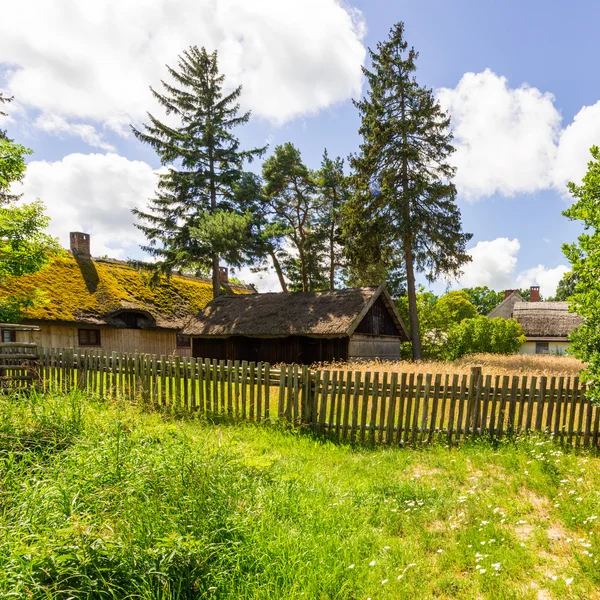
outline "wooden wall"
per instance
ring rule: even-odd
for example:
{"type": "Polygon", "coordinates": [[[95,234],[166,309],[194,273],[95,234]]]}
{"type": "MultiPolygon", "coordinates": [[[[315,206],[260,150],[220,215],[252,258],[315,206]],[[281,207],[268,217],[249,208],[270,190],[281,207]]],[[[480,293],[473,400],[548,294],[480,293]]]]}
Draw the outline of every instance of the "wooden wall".
{"type": "Polygon", "coordinates": [[[355,330],[355,333],[389,336],[399,336],[403,332],[400,332],[393,319],[388,308],[383,300],[380,296],[366,314],[355,330]]]}
{"type": "MultiPolygon", "coordinates": [[[[115,351],[133,353],[137,352],[160,355],[168,355],[191,356],[191,348],[176,348],[176,331],[161,330],[121,329],[104,327],[106,328],[99,328],[101,332],[101,346],[84,346],[90,349],[99,349],[109,352],[115,351]]],[[[29,332],[17,331],[17,341],[33,342],[47,348],[78,348],[78,326],[40,324],[40,331],[29,332]]],[[[80,328],[96,329],[93,327],[84,325],[80,328]]]]}
{"type": "Polygon", "coordinates": [[[400,345],[401,341],[400,337],[354,334],[350,339],[348,352],[349,360],[372,360],[378,358],[382,360],[400,360],[400,345]]]}
{"type": "Polygon", "coordinates": [[[311,364],[319,362],[329,362],[335,360],[347,360],[348,352],[348,338],[313,338],[298,336],[293,336],[282,338],[253,338],[242,336],[234,336],[227,338],[196,338],[192,339],[193,347],[193,356],[197,358],[206,358],[222,360],[236,360],[252,362],[267,362],[271,364],[282,363],[311,364]]]}

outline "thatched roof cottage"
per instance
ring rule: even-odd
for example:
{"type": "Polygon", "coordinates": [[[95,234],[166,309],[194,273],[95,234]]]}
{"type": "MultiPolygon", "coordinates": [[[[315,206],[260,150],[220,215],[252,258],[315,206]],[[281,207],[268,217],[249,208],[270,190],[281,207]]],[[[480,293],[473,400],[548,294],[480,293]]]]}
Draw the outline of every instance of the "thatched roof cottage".
{"type": "Polygon", "coordinates": [[[551,353],[560,354],[564,353],[570,344],[568,336],[582,321],[581,317],[569,311],[569,306],[567,302],[545,302],[539,301],[539,286],[532,286],[530,296],[531,300],[527,302],[514,290],[508,290],[504,300],[487,316],[494,317],[513,318],[521,324],[526,341],[522,346],[520,352],[524,354],[546,354],[551,353]]]}
{"type": "MultiPolygon", "coordinates": [[[[70,236],[71,252],[53,258],[48,267],[34,274],[5,279],[0,285],[0,297],[21,294],[31,295],[34,289],[40,290],[44,296],[43,302],[26,311],[24,323],[39,326],[39,331],[31,332],[0,329],[4,341],[33,341],[44,347],[67,348],[85,347],[107,351],[191,355],[191,339],[182,334],[183,327],[212,300],[212,284],[209,280],[180,275],[175,275],[153,281],[151,272],[134,268],[128,263],[112,259],[91,258],[90,249],[90,235],[74,231],[70,236]]],[[[248,286],[229,284],[224,276],[223,294],[252,294],[256,291],[248,286]]]]}
{"type": "Polygon", "coordinates": [[[357,359],[398,359],[400,355],[400,343],[409,339],[405,327],[385,286],[303,293],[270,293],[253,295],[221,296],[215,299],[184,329],[184,333],[191,336],[193,356],[205,358],[307,364],[326,361],[357,359]]]}

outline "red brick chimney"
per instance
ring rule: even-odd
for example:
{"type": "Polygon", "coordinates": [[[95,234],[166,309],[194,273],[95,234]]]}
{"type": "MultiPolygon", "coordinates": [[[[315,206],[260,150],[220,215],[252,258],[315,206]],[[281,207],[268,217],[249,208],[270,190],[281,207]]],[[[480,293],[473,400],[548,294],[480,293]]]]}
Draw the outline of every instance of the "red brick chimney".
{"type": "Polygon", "coordinates": [[[226,267],[219,267],[220,279],[221,283],[228,283],[228,268],[226,267]]]}
{"type": "Polygon", "coordinates": [[[513,289],[512,289],[508,289],[504,291],[504,299],[508,298],[513,292],[518,291],[513,289]]]}
{"type": "Polygon", "coordinates": [[[83,258],[91,258],[90,247],[90,235],[86,233],[78,232],[70,232],[70,249],[73,255],[83,258]]]}
{"type": "Polygon", "coordinates": [[[530,302],[540,302],[540,287],[538,286],[531,286],[530,289],[530,302]]]}

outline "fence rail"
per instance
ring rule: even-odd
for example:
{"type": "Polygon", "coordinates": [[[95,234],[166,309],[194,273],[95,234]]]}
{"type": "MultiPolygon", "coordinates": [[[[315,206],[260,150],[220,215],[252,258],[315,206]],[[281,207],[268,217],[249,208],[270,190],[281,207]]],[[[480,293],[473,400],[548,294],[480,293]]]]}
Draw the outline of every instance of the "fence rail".
{"type": "Polygon", "coordinates": [[[281,419],[339,439],[360,442],[412,445],[440,440],[450,444],[460,440],[485,435],[496,438],[528,431],[546,432],[563,444],[589,447],[598,446],[600,427],[600,408],[592,405],[585,395],[585,386],[575,377],[491,376],[474,367],[470,375],[358,372],[339,370],[309,370],[306,366],[280,365],[276,370],[268,364],[195,359],[186,357],[50,349],[41,349],[38,366],[41,385],[48,389],[55,387],[66,390],[75,387],[103,395],[142,399],[157,405],[180,410],[227,415],[250,421],[281,419]]]}

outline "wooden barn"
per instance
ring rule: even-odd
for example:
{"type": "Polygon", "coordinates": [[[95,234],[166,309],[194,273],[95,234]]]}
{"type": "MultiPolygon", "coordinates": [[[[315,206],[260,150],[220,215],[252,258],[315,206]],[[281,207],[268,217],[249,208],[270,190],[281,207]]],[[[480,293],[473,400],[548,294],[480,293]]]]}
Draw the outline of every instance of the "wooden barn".
{"type": "MultiPolygon", "coordinates": [[[[0,284],[0,299],[21,294],[31,297],[36,289],[43,294],[42,300],[26,310],[24,324],[38,326],[36,331],[22,331],[0,326],[1,342],[33,342],[43,347],[66,348],[86,348],[112,352],[137,352],[161,355],[176,354],[182,356],[191,356],[191,341],[181,330],[212,298],[212,284],[210,280],[175,274],[169,278],[153,278],[149,271],[135,268],[126,262],[107,258],[92,258],[90,251],[90,235],[73,231],[70,235],[71,251],[53,258],[48,267],[34,274],[4,279],[0,284]]],[[[222,276],[224,294],[246,294],[256,292],[253,288],[228,283],[225,271],[222,276]]]]}
{"type": "Polygon", "coordinates": [[[280,362],[304,364],[337,360],[400,359],[400,343],[408,340],[406,329],[385,286],[374,288],[362,288],[291,294],[271,293],[241,296],[221,296],[213,300],[183,331],[192,338],[192,353],[194,357],[204,358],[276,363],[280,362]]]}

